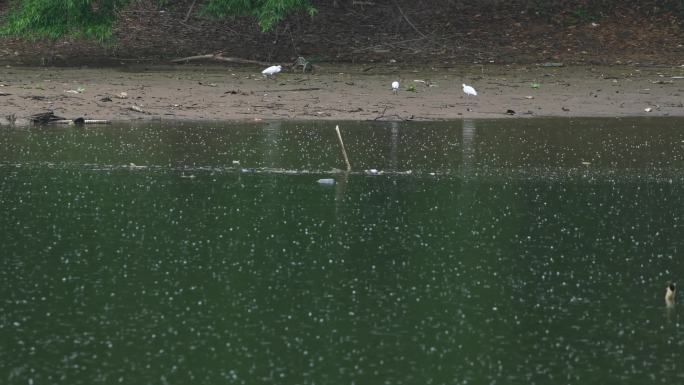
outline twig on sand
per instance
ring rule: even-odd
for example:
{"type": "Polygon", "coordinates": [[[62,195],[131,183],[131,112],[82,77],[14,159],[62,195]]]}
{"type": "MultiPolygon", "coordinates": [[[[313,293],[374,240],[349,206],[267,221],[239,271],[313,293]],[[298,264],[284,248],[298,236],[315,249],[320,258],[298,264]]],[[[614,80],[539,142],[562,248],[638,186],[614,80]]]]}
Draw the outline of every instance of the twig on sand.
{"type": "Polygon", "coordinates": [[[338,125],[337,124],[335,129],[337,134],[337,136],[338,140],[341,147],[342,153],[343,156],[346,164],[347,170],[347,172],[351,171],[351,165],[348,158],[347,153],[344,146],[343,140],[341,135],[340,130],[338,125]]]}
{"type": "Polygon", "coordinates": [[[382,118],[382,116],[383,118],[388,107],[389,106],[385,105],[383,110],[381,114],[374,119],[374,120],[378,120],[382,118]]]}

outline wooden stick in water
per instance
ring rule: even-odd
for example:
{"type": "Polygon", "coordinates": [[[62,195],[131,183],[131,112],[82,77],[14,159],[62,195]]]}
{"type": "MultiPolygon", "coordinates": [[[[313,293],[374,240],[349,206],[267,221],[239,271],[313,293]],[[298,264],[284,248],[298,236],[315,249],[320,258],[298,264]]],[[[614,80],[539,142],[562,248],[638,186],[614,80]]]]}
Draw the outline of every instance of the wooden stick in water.
{"type": "Polygon", "coordinates": [[[342,153],[343,156],[347,167],[347,172],[351,171],[351,165],[348,158],[344,145],[340,130],[338,125],[336,125],[336,130],[339,143],[341,147],[342,153]]]}

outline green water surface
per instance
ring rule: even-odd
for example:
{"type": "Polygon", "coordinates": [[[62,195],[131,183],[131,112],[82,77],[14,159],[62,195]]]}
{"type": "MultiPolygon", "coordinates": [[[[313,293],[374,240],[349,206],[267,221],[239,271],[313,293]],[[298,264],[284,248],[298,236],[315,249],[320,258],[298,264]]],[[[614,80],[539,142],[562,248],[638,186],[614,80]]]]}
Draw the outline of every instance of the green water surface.
{"type": "Polygon", "coordinates": [[[426,123],[340,123],[353,169],[348,175],[333,170],[345,168],[331,123],[196,124],[118,125],[100,127],[0,128],[0,384],[188,384],[684,384],[684,336],[678,306],[666,308],[663,298],[666,280],[682,278],[684,186],[684,119],[531,119],[426,123]],[[316,183],[320,178],[335,178],[334,186],[316,183]]]}

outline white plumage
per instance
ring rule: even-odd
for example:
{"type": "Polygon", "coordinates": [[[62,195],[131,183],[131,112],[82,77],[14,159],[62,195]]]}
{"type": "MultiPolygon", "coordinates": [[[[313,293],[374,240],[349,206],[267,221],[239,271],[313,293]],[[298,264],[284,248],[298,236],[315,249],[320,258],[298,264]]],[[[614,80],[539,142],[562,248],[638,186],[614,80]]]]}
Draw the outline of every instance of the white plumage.
{"type": "Polygon", "coordinates": [[[277,66],[271,66],[263,70],[262,73],[263,74],[266,76],[270,76],[280,72],[282,69],[283,68],[279,65],[275,65],[277,66]]]}
{"type": "Polygon", "coordinates": [[[400,86],[398,81],[393,81],[391,85],[392,85],[392,89],[395,94],[398,92],[400,86]]]}
{"type": "Polygon", "coordinates": [[[472,87],[465,84],[461,84],[463,85],[463,91],[466,95],[471,96],[469,95],[476,96],[477,96],[477,94],[476,90],[472,87]]]}
{"type": "Polygon", "coordinates": [[[671,282],[668,282],[666,289],[665,300],[667,306],[669,307],[673,307],[675,302],[676,287],[675,283],[671,282]]]}

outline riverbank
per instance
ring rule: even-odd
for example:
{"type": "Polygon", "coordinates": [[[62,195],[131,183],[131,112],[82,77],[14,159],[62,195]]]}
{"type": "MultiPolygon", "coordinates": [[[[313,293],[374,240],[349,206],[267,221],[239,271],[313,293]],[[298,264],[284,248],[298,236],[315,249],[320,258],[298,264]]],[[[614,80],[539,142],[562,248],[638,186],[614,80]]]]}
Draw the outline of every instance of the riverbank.
{"type": "Polygon", "coordinates": [[[416,69],[383,65],[319,66],[314,74],[283,72],[269,80],[260,74],[261,68],[192,65],[116,68],[45,68],[5,67],[0,69],[0,124],[25,124],[30,115],[51,110],[57,115],[69,119],[82,118],[118,121],[170,120],[437,120],[468,118],[499,118],[549,116],[580,117],[684,116],[684,67],[586,66],[555,67],[551,63],[544,65],[469,65],[416,69]],[[462,91],[461,83],[466,83],[478,90],[478,97],[467,97],[462,91]],[[402,84],[396,96],[390,85],[396,79],[402,84]]]}

